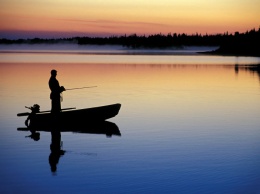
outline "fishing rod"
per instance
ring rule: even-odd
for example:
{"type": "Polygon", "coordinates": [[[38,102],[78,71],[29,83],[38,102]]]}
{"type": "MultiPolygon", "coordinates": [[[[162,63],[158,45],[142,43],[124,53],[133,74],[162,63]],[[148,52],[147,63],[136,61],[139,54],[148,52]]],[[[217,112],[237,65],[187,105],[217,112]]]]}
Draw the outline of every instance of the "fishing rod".
{"type": "Polygon", "coordinates": [[[91,88],[98,87],[96,86],[91,86],[87,87],[83,87],[77,88],[72,88],[66,89],[66,91],[69,90],[75,90],[80,89],[91,88]]]}

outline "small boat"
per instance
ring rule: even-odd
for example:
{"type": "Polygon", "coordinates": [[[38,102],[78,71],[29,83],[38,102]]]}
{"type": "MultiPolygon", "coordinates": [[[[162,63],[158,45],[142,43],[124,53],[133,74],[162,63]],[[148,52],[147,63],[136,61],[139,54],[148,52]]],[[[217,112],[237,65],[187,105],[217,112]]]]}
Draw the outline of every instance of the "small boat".
{"type": "Polygon", "coordinates": [[[34,113],[20,113],[16,115],[19,116],[24,116],[32,114],[30,117],[30,124],[27,126],[32,127],[53,126],[54,124],[57,126],[69,126],[82,125],[92,123],[97,123],[111,118],[116,116],[118,114],[121,107],[121,104],[117,103],[118,104],[113,104],[104,106],[89,108],[84,109],[68,110],[61,111],[60,113],[56,114],[55,115],[51,113],[46,111],[34,113]]]}

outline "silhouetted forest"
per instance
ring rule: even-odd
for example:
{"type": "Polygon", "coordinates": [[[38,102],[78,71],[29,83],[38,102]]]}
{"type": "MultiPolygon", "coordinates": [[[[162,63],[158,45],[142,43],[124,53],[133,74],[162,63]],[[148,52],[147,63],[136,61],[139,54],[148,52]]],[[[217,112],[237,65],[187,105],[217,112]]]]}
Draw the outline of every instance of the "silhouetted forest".
{"type": "Polygon", "coordinates": [[[258,31],[254,30],[241,34],[237,32],[233,35],[228,36],[224,38],[220,45],[219,49],[216,50],[208,53],[212,54],[233,55],[242,56],[240,55],[247,56],[260,56],[260,29],[259,27],[258,31]]]}
{"type": "Polygon", "coordinates": [[[42,39],[38,38],[30,39],[20,39],[16,40],[0,39],[0,44],[21,44],[25,43],[30,44],[37,44],[46,43],[50,44],[61,43],[72,43],[82,45],[121,45],[130,48],[134,49],[143,48],[166,48],[171,47],[194,46],[221,46],[216,51],[208,52],[210,54],[233,55],[260,56],[260,28],[257,30],[253,29],[244,33],[236,32],[233,34],[227,32],[222,34],[209,35],[193,34],[193,35],[170,33],[166,35],[160,34],[138,36],[136,34],[120,36],[100,37],[76,37],[70,38],[48,39],[42,39]]]}

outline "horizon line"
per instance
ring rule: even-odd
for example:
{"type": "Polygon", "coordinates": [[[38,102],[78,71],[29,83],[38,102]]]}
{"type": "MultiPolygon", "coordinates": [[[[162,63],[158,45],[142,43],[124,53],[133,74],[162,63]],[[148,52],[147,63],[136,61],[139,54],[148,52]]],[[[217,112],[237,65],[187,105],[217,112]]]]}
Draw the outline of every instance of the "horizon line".
{"type": "MultiPolygon", "coordinates": [[[[93,38],[107,38],[114,37],[129,36],[133,35],[142,36],[149,37],[147,36],[158,35],[162,35],[166,36],[170,34],[173,35],[175,34],[180,35],[184,34],[188,36],[195,36],[193,35],[206,36],[223,35],[227,34],[232,35],[238,32],[240,34],[241,34],[252,31],[257,31],[257,29],[255,28],[250,28],[252,29],[241,32],[243,31],[237,31],[231,32],[227,31],[220,33],[202,33],[198,32],[188,33],[183,32],[179,33],[175,32],[161,33],[163,32],[153,33],[120,33],[114,34],[106,32],[102,33],[98,32],[97,33],[85,32],[75,32],[69,31],[71,32],[57,31],[42,31],[10,30],[1,30],[0,33],[0,39],[18,40],[21,39],[69,39],[86,37],[93,38]],[[19,37],[18,33],[22,35],[19,37]],[[35,34],[39,34],[40,35],[35,35],[35,34]]],[[[260,32],[260,25],[258,29],[260,32]]]]}

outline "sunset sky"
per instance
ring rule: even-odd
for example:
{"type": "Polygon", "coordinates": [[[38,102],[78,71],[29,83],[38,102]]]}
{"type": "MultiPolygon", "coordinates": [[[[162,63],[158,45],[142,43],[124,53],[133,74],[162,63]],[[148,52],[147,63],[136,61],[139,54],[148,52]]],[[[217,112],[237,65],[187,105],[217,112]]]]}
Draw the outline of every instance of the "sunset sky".
{"type": "Polygon", "coordinates": [[[233,33],[236,31],[243,32],[260,27],[260,0],[114,0],[112,1],[102,0],[6,0],[0,0],[0,38],[10,38],[14,39],[21,38],[32,38],[36,37],[45,38],[70,37],[77,36],[104,36],[130,34],[146,35],[158,33],[166,34],[171,33],[183,33],[192,34],[196,33],[207,34],[213,34],[226,32],[233,33]]]}

